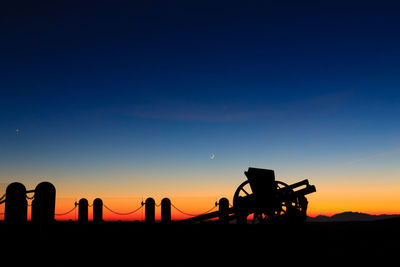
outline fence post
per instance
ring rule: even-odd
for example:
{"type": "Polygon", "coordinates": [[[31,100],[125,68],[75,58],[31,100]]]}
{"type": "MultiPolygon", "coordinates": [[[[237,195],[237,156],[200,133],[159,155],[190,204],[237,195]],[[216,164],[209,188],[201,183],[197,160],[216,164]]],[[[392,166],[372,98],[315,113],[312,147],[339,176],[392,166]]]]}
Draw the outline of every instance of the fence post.
{"type": "Polygon", "coordinates": [[[13,183],[9,184],[6,190],[5,209],[5,216],[4,218],[7,223],[14,224],[21,224],[27,222],[27,210],[26,189],[23,184],[16,182],[13,183]]]}
{"type": "Polygon", "coordinates": [[[56,195],[56,190],[53,184],[46,182],[42,182],[37,185],[35,189],[34,198],[32,202],[32,214],[31,218],[32,222],[37,223],[43,225],[54,222],[55,205],[56,195]]]}
{"type": "Polygon", "coordinates": [[[171,202],[169,198],[163,198],[161,202],[161,223],[170,223],[171,221],[171,202]]]}
{"type": "Polygon", "coordinates": [[[228,214],[229,208],[229,200],[226,198],[221,198],[218,203],[219,207],[219,221],[221,224],[225,224],[229,223],[229,212],[228,214]]]}
{"type": "Polygon", "coordinates": [[[150,197],[151,198],[147,198],[145,202],[145,223],[147,224],[151,224],[155,223],[155,201],[154,199],[150,197]]]}
{"type": "Polygon", "coordinates": [[[84,198],[83,198],[79,200],[79,204],[78,219],[79,223],[87,223],[88,221],[88,200],[84,198]]]}
{"type": "Polygon", "coordinates": [[[98,223],[103,221],[103,203],[102,199],[98,198],[96,198],[93,202],[93,222],[98,223]]]}

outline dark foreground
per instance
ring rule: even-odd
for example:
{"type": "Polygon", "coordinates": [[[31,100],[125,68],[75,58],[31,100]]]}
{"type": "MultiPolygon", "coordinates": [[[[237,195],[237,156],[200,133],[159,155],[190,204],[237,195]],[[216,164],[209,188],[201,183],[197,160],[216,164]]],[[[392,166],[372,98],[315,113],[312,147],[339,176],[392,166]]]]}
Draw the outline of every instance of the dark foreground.
{"type": "Polygon", "coordinates": [[[74,222],[56,222],[51,228],[41,229],[30,224],[21,227],[11,228],[0,222],[1,258],[2,263],[9,263],[9,266],[66,266],[250,266],[254,265],[267,266],[292,265],[309,266],[342,265],[347,266],[377,263],[381,266],[386,263],[392,265],[400,257],[400,220],[396,218],[387,220],[367,222],[319,223],[307,223],[303,225],[232,225],[202,224],[184,225],[180,224],[162,225],[146,225],[139,223],[117,222],[106,222],[102,224],[94,224],[80,225],[74,222]]]}

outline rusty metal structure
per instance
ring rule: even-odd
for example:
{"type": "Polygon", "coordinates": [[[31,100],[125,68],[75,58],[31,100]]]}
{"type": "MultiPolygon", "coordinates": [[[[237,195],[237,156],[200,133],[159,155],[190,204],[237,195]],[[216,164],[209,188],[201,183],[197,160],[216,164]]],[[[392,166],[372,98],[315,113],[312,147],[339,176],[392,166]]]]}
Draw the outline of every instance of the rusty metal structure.
{"type": "Polygon", "coordinates": [[[250,215],[251,223],[292,222],[301,222],[306,220],[308,201],[305,196],[316,191],[315,185],[310,185],[308,180],[306,179],[290,185],[280,181],[275,180],[275,174],[273,170],[256,168],[249,167],[244,173],[247,178],[247,180],[240,184],[236,190],[233,197],[233,206],[222,209],[218,211],[200,215],[183,220],[182,222],[199,222],[219,218],[224,218],[224,222],[235,220],[239,223],[247,223],[250,215]]]}

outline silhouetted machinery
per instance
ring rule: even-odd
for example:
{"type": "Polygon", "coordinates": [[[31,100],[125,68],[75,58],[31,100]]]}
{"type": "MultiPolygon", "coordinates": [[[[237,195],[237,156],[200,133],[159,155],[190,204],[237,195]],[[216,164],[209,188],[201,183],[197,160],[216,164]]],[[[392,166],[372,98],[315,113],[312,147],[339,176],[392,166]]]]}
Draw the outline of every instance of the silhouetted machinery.
{"type": "Polygon", "coordinates": [[[290,185],[280,181],[275,181],[275,175],[273,170],[253,168],[249,168],[245,173],[248,180],[239,185],[233,197],[233,209],[236,214],[238,221],[245,221],[249,215],[253,214],[253,223],[260,222],[264,222],[280,220],[294,220],[305,221],[308,202],[305,196],[316,191],[315,185],[310,185],[307,179],[301,181],[290,185]]]}
{"type": "Polygon", "coordinates": [[[298,222],[305,221],[308,203],[305,195],[316,192],[315,185],[310,185],[308,180],[306,179],[290,185],[280,181],[275,180],[274,170],[254,168],[250,167],[245,173],[247,180],[238,186],[234,194],[233,199],[233,206],[225,209],[210,213],[201,215],[184,220],[190,222],[202,221],[212,219],[217,217],[222,218],[226,221],[236,219],[238,223],[247,223],[248,217],[252,215],[252,223],[282,222],[298,222]]]}

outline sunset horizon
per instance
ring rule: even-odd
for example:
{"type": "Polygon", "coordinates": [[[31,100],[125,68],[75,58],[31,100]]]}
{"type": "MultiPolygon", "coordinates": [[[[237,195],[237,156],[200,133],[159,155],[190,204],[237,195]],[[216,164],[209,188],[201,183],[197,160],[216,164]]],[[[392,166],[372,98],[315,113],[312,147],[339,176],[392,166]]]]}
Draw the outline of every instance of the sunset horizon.
{"type": "MultiPolygon", "coordinates": [[[[171,214],[172,220],[180,220],[202,214],[212,209],[218,211],[217,204],[219,199],[224,197],[228,199],[231,205],[233,194],[239,184],[232,187],[231,192],[225,191],[225,196],[222,190],[214,189],[215,190],[197,191],[196,195],[190,195],[186,193],[187,191],[171,193],[167,194],[154,191],[152,193],[139,195],[129,194],[129,189],[126,191],[124,196],[110,195],[108,190],[97,194],[76,194],[75,196],[67,195],[61,190],[57,190],[55,213],[55,219],[61,221],[78,220],[78,206],[74,209],[76,203],[83,198],[87,199],[89,203],[89,220],[93,219],[92,205],[94,199],[98,198],[102,199],[106,208],[103,209],[103,216],[105,221],[144,221],[144,208],[143,204],[147,198],[153,198],[156,203],[155,216],[156,214],[156,220],[160,220],[161,212],[160,204],[162,199],[166,198],[170,199],[173,205],[171,214]],[[124,215],[135,210],[138,210],[132,214],[124,215]]],[[[345,212],[358,212],[373,215],[400,215],[398,208],[400,206],[393,202],[393,207],[385,204],[396,198],[397,188],[385,191],[386,195],[380,197],[382,202],[377,202],[378,197],[371,197],[373,192],[377,189],[376,185],[370,185],[369,187],[357,188],[347,188],[347,192],[342,192],[343,203],[338,202],[337,191],[331,188],[328,190],[318,187],[317,193],[308,196],[309,204],[307,214],[310,217],[316,217],[320,215],[329,216],[345,212]],[[326,199],[317,195],[322,189],[326,199]],[[368,194],[369,201],[361,197],[368,194]],[[354,201],[356,197],[360,198],[358,201],[354,201]],[[359,192],[359,195],[355,195],[354,192],[359,192]],[[331,193],[332,200],[328,197],[331,193]]],[[[31,220],[31,212],[30,208],[32,200],[28,200],[28,220],[31,220]]],[[[0,220],[4,220],[4,204],[0,208],[0,220]]],[[[140,188],[136,187],[133,191],[140,192],[140,188]]],[[[28,189],[32,189],[37,185],[31,185],[28,189]]],[[[286,181],[283,179],[277,178],[277,180],[286,181]]],[[[42,179],[38,183],[46,181],[42,179]]],[[[294,182],[297,179],[289,179],[294,182]]],[[[33,193],[27,195],[33,197],[33,193]]]]}
{"type": "MultiPolygon", "coordinates": [[[[375,214],[400,214],[400,89],[400,63],[399,6],[384,2],[376,3],[351,1],[297,2],[251,1],[246,4],[240,1],[190,1],[186,3],[159,3],[155,1],[90,2],[80,1],[46,1],[22,5],[4,4],[0,21],[1,44],[0,103],[0,196],[4,195],[8,185],[17,181],[31,191],[44,180],[52,183],[56,189],[55,220],[77,220],[77,209],[63,216],[57,215],[70,211],[81,198],[86,198],[90,206],[95,198],[101,198],[107,207],[119,213],[129,213],[151,196],[158,206],[165,196],[181,211],[195,215],[209,210],[221,198],[226,197],[232,206],[234,192],[246,178],[244,172],[250,167],[275,170],[275,179],[289,185],[305,179],[317,188],[308,196],[307,216],[332,215],[347,211],[375,214]]],[[[143,208],[132,215],[117,215],[104,208],[104,220],[143,220],[143,208]]],[[[172,220],[178,220],[189,217],[172,208],[172,220]]],[[[5,205],[0,204],[0,220],[4,220],[5,205]]],[[[160,219],[160,208],[156,206],[156,218],[160,219]]],[[[298,198],[293,203],[300,210],[298,198]]]]}

